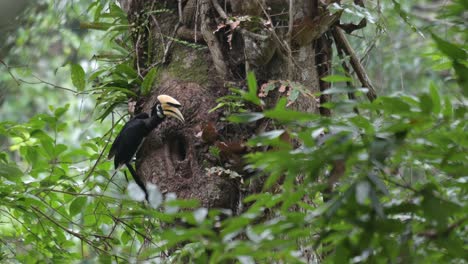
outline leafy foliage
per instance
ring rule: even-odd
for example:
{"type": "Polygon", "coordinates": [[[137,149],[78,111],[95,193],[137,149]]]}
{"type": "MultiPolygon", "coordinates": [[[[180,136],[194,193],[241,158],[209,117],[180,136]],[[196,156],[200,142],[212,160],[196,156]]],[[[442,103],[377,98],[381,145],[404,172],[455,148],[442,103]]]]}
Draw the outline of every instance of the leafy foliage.
{"type": "MultiPolygon", "coordinates": [[[[164,195],[155,187],[150,189],[151,208],[131,199],[132,182],[128,188],[122,173],[113,173],[112,164],[104,159],[113,130],[119,130],[122,124],[105,122],[99,127],[93,126],[94,133],[86,133],[77,140],[70,140],[80,125],[76,118],[76,102],[60,107],[39,108],[38,112],[23,122],[1,120],[0,185],[0,261],[21,263],[89,261],[106,263],[146,261],[188,263],[221,263],[225,262],[256,263],[300,263],[308,260],[327,263],[367,262],[372,263],[462,263],[467,261],[467,155],[468,146],[466,121],[466,44],[455,41],[466,35],[459,17],[463,1],[453,1],[444,17],[458,26],[448,33],[450,41],[433,29],[433,44],[427,51],[426,57],[445,65],[437,70],[449,72],[447,88],[432,74],[415,93],[400,92],[380,97],[372,103],[340,99],[351,90],[339,84],[351,80],[338,74],[322,79],[337,85],[325,92],[341,98],[325,106],[339,114],[329,117],[290,110],[287,104],[295,98],[282,98],[274,107],[266,108],[258,92],[289,87],[290,91],[301,91],[301,87],[287,81],[271,81],[259,89],[253,73],[248,75],[248,90],[234,89],[232,95],[218,99],[219,107],[227,106],[228,112],[240,112],[227,118],[232,122],[247,123],[268,118],[277,128],[251,138],[248,143],[253,152],[245,157],[257,177],[266,177],[263,192],[250,195],[243,200],[245,211],[236,216],[228,210],[200,208],[198,201],[177,199],[172,193],[164,195]],[[248,111],[249,104],[260,106],[258,112],[248,111]]],[[[96,1],[88,8],[94,19],[87,26],[105,31],[111,53],[102,52],[94,57],[101,63],[93,71],[82,63],[71,63],[67,85],[75,85],[74,93],[95,95],[98,111],[95,118],[104,120],[116,110],[118,105],[139,93],[148,94],[156,78],[156,69],[149,70],[144,77],[133,67],[134,61],[127,31],[130,27],[122,10],[115,4],[96,1]]],[[[373,16],[358,8],[349,7],[347,12],[360,18],[373,16]]],[[[236,176],[233,172],[218,167],[209,173],[236,176]]],[[[407,15],[403,6],[395,5],[398,13],[407,15]]],[[[219,156],[219,150],[213,147],[211,152],[219,156]]],[[[361,87],[351,91],[366,92],[361,87]]],[[[407,16],[403,23],[412,23],[407,16]]]]}

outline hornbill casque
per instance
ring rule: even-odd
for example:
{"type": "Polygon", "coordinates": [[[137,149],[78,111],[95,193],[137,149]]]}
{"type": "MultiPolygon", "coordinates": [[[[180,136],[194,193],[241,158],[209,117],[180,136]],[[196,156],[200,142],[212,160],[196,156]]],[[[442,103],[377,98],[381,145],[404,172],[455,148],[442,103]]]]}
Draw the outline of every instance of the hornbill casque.
{"type": "Polygon", "coordinates": [[[177,100],[167,95],[158,95],[156,104],[151,108],[151,117],[146,113],[140,113],[127,122],[115,139],[109,151],[108,159],[114,158],[115,170],[125,165],[127,166],[135,181],[145,194],[145,198],[148,202],[148,193],[145,185],[141,177],[136,172],[131,163],[133,157],[137,152],[145,137],[155,128],[164,121],[166,116],[173,117],[183,122],[184,122],[184,118],[179,109],[181,105],[177,100]]]}

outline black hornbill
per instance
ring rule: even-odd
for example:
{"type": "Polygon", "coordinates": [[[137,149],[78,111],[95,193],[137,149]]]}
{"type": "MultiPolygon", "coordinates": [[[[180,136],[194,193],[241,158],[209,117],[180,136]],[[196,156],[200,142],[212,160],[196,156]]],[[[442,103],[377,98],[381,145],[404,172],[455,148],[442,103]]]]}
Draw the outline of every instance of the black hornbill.
{"type": "Polygon", "coordinates": [[[127,166],[135,181],[144,192],[146,200],[148,200],[148,193],[142,179],[138,175],[130,163],[133,157],[139,148],[145,137],[155,128],[164,121],[166,116],[170,116],[184,122],[184,118],[179,109],[181,105],[177,100],[167,95],[160,95],[156,98],[158,100],[151,110],[151,117],[146,113],[141,113],[135,116],[125,124],[113,143],[110,149],[108,157],[110,159],[114,156],[114,161],[115,169],[119,168],[125,164],[127,166]]]}

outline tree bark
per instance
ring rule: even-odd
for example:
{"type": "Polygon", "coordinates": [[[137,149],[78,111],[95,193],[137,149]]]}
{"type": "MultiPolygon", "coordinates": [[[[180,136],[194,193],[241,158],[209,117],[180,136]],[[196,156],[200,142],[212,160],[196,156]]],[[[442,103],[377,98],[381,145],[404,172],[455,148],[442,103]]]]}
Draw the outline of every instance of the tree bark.
{"type": "MultiPolygon", "coordinates": [[[[242,144],[257,131],[270,129],[271,123],[265,119],[253,125],[236,126],[222,121],[223,111],[210,112],[216,105],[216,99],[228,93],[227,86],[245,87],[245,79],[247,71],[254,71],[260,88],[265,83],[277,83],[277,89],[265,95],[266,107],[271,107],[280,98],[300,85],[300,96],[295,100],[291,101],[289,107],[310,112],[318,112],[320,99],[312,95],[327,87],[318,80],[330,72],[331,43],[325,34],[338,19],[340,14],[329,14],[324,7],[319,7],[319,0],[262,0],[254,1],[224,0],[174,0],[162,1],[122,0],[121,5],[128,14],[129,21],[138,26],[148,22],[147,27],[139,27],[132,35],[135,47],[135,66],[142,76],[154,66],[158,71],[157,84],[148,98],[141,98],[139,108],[148,113],[158,94],[170,94],[182,103],[186,123],[182,124],[172,120],[166,121],[148,137],[137,158],[137,171],[149,182],[156,184],[163,193],[174,192],[180,198],[197,198],[205,208],[228,208],[236,213],[241,195],[239,179],[233,179],[227,169],[238,169],[241,156],[247,150],[242,144]],[[214,145],[220,150],[219,158],[211,153],[214,145]]],[[[262,185],[262,181],[249,185],[247,193],[259,191],[262,185]]]]}

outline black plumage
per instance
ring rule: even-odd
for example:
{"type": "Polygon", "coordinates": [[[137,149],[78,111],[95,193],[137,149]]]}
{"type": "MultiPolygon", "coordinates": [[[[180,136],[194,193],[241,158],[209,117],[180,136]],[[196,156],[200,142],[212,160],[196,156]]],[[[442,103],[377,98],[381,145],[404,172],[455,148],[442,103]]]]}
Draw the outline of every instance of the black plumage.
{"type": "Polygon", "coordinates": [[[141,113],[133,118],[125,124],[113,143],[109,152],[109,159],[114,157],[114,164],[116,169],[125,164],[131,161],[143,140],[146,136],[164,120],[164,117],[161,118],[157,116],[149,117],[149,115],[145,113],[141,113]]]}
{"type": "Polygon", "coordinates": [[[143,180],[139,177],[131,164],[132,159],[136,153],[146,136],[164,120],[164,116],[160,117],[157,114],[151,117],[146,113],[140,113],[126,123],[115,140],[110,149],[108,159],[114,157],[114,165],[116,170],[123,165],[127,166],[135,181],[138,185],[145,193],[145,198],[148,199],[148,193],[143,180]]]}
{"type": "Polygon", "coordinates": [[[140,113],[127,122],[122,129],[114,141],[110,149],[108,157],[110,160],[113,156],[115,169],[119,168],[123,165],[127,166],[135,181],[138,185],[145,193],[146,200],[148,200],[148,193],[145,185],[141,177],[140,178],[131,164],[132,159],[138,150],[146,136],[155,128],[164,121],[166,115],[174,117],[182,121],[184,121],[183,117],[178,108],[181,107],[180,103],[170,96],[164,95],[158,96],[158,102],[153,106],[150,117],[147,113],[140,113]]]}

